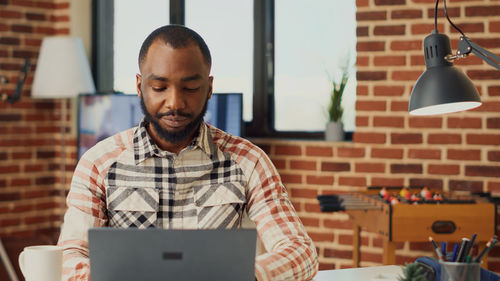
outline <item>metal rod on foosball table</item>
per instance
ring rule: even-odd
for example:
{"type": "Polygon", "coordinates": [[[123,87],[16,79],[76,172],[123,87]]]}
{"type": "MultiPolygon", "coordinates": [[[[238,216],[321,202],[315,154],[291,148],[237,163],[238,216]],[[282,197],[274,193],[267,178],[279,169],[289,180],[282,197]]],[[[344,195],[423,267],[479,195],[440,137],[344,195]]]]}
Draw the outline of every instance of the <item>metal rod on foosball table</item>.
{"type": "Polygon", "coordinates": [[[360,194],[347,194],[344,196],[339,196],[343,199],[341,203],[346,206],[346,210],[365,210],[376,209],[380,209],[383,207],[382,206],[373,202],[373,200],[367,200],[367,198],[359,195],[360,194]]]}
{"type": "Polygon", "coordinates": [[[373,205],[355,206],[357,205],[351,206],[350,205],[345,207],[345,210],[367,210],[376,209],[380,209],[383,207],[373,205]]]}
{"type": "Polygon", "coordinates": [[[361,210],[366,210],[379,209],[383,208],[378,204],[371,201],[373,200],[368,200],[362,196],[358,194],[354,194],[344,193],[346,194],[323,195],[319,195],[318,199],[320,202],[320,206],[321,210],[326,212],[331,211],[335,212],[336,211],[361,210]]]}
{"type": "Polygon", "coordinates": [[[333,204],[324,203],[326,204],[322,204],[322,207],[329,209],[349,210],[363,210],[378,209],[382,209],[380,208],[382,207],[371,204],[333,204]]]}
{"type": "Polygon", "coordinates": [[[354,203],[362,202],[361,203],[369,204],[369,202],[365,200],[357,199],[343,199],[339,202],[354,203]]]}
{"type": "Polygon", "coordinates": [[[373,203],[369,201],[364,199],[356,198],[341,198],[340,202],[351,203],[360,203],[371,204],[373,203]]]}
{"type": "Polygon", "coordinates": [[[370,202],[362,201],[350,201],[346,202],[344,201],[340,201],[342,202],[337,202],[337,204],[348,205],[376,205],[371,203],[370,202]]]}

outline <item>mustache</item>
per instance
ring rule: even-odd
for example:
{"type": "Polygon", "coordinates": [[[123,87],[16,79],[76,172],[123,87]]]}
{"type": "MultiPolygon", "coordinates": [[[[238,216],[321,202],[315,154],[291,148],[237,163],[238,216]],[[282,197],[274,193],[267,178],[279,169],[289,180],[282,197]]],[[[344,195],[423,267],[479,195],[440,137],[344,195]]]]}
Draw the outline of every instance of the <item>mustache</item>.
{"type": "Polygon", "coordinates": [[[194,114],[181,111],[182,110],[172,110],[162,113],[158,113],[156,114],[156,118],[161,118],[165,116],[179,116],[188,118],[192,118],[194,115],[194,114]]]}

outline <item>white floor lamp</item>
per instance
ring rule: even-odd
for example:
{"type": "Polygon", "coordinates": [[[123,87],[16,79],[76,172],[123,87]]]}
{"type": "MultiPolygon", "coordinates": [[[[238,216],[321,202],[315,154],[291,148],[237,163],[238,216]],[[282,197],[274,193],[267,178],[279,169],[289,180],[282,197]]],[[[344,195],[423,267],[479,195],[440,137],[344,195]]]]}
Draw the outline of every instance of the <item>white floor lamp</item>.
{"type": "Polygon", "coordinates": [[[61,36],[50,36],[43,39],[38,59],[31,92],[32,98],[53,99],[61,98],[61,134],[62,138],[61,143],[61,169],[62,173],[61,182],[61,197],[63,209],[65,205],[66,175],[66,130],[67,102],[68,98],[72,98],[77,96],[81,93],[95,93],[95,87],[83,44],[81,39],[77,37],[61,36]]]}

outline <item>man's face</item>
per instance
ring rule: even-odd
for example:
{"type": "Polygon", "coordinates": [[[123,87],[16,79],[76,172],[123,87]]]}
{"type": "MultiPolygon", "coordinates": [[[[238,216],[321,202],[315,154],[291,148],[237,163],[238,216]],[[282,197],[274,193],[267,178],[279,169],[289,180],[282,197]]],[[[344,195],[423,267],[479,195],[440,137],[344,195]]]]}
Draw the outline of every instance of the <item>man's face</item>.
{"type": "Polygon", "coordinates": [[[154,140],[158,142],[178,143],[190,140],[201,122],[206,109],[206,104],[212,93],[212,85],[213,77],[209,76],[210,68],[204,60],[201,52],[195,44],[182,48],[174,49],[169,45],[157,40],[151,46],[140,68],[141,74],[137,74],[137,89],[146,119],[152,126],[148,127],[154,140]]]}

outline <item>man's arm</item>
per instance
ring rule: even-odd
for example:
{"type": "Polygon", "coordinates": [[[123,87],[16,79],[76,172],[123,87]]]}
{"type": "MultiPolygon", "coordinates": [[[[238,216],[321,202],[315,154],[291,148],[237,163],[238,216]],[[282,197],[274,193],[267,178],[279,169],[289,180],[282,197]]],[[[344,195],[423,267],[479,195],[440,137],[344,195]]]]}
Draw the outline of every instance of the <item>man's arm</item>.
{"type": "Polygon", "coordinates": [[[63,227],[59,238],[58,245],[64,247],[63,258],[63,281],[88,281],[90,276],[90,268],[88,254],[88,229],[92,227],[97,227],[104,226],[107,222],[105,211],[105,193],[101,178],[96,167],[90,162],[82,158],[77,167],[73,176],[70,190],[67,199],[67,203],[68,209],[65,214],[63,227]]]}
{"type": "Polygon", "coordinates": [[[267,253],[260,255],[256,258],[255,273],[258,280],[311,280],[318,270],[318,264],[316,250],[311,239],[306,232],[289,199],[288,195],[274,166],[264,153],[258,150],[260,154],[255,167],[250,176],[249,182],[248,205],[248,215],[256,224],[258,234],[266,249],[267,253]]]}

